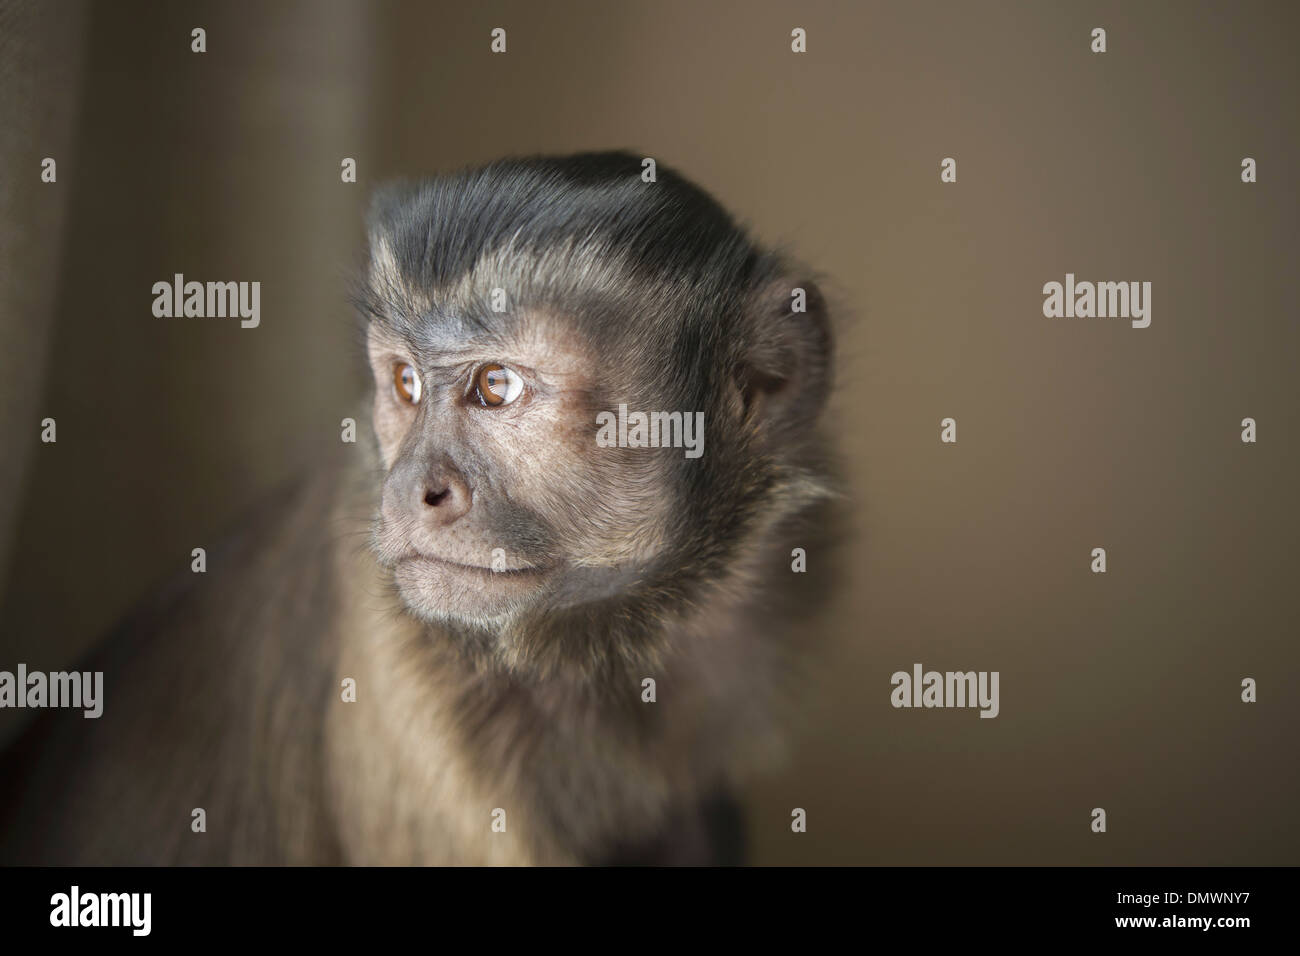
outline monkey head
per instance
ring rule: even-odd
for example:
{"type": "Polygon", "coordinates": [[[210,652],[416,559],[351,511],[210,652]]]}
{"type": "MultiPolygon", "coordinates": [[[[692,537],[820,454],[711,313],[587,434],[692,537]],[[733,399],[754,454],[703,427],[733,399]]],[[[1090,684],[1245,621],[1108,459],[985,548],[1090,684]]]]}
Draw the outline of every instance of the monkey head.
{"type": "Polygon", "coordinates": [[[467,645],[516,671],[576,662],[587,670],[663,653],[675,628],[710,599],[752,587],[770,531],[825,493],[815,427],[829,387],[831,344],[826,304],[814,284],[779,257],[756,246],[709,194],[663,166],[646,182],[640,158],[625,152],[502,161],[442,178],[389,186],[376,194],[369,220],[370,265],[359,299],[374,382],[374,428],[386,477],[372,541],[408,613],[465,639],[467,645]]]}

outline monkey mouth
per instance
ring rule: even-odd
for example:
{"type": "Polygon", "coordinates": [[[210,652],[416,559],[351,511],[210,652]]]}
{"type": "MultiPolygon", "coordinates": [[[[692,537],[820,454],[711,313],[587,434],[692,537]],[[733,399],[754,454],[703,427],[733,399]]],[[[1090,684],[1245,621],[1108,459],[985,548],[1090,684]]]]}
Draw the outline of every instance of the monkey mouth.
{"type": "Polygon", "coordinates": [[[412,564],[416,566],[427,565],[436,569],[441,568],[496,577],[503,577],[539,576],[545,573],[547,569],[534,564],[522,564],[515,567],[494,568],[489,566],[465,563],[434,555],[418,552],[411,552],[396,561],[397,566],[412,564]]]}
{"type": "Polygon", "coordinates": [[[393,564],[393,579],[404,602],[417,616],[433,622],[450,619],[481,621],[517,611],[536,602],[550,589],[550,568],[533,565],[496,570],[481,565],[469,564],[423,553],[408,553],[393,564]]]}

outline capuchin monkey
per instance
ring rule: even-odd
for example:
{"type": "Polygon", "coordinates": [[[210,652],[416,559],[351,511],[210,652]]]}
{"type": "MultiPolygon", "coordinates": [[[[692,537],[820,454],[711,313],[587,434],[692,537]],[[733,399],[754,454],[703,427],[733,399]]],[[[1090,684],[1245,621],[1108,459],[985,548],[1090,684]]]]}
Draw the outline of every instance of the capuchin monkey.
{"type": "Polygon", "coordinates": [[[817,423],[829,389],[832,343],[827,303],[805,272],[753,242],[709,194],[663,166],[645,182],[641,158],[624,152],[513,160],[379,191],[369,214],[369,268],[356,293],[373,383],[373,443],[342,444],[341,462],[283,491],[208,559],[207,574],[182,573],[81,668],[104,673],[103,716],[47,710],[3,765],[0,862],[33,864],[711,864],[743,861],[743,829],[732,798],[740,781],[778,751],[787,678],[802,660],[811,576],[792,571],[793,549],[812,549],[834,493],[817,423]]]}

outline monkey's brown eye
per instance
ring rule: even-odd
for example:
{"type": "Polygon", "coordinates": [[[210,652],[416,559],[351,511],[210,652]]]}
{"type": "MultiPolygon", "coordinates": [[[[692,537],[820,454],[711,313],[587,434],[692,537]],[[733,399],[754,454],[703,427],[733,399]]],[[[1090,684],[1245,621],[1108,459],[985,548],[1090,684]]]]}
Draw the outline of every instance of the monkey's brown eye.
{"type": "Polygon", "coordinates": [[[480,400],[484,405],[492,407],[508,404],[516,400],[523,390],[523,379],[514,371],[498,364],[488,364],[479,369],[475,377],[475,389],[480,400]]]}
{"type": "Polygon", "coordinates": [[[418,404],[421,396],[422,386],[418,374],[412,366],[405,363],[396,363],[393,369],[393,380],[396,393],[400,400],[413,405],[418,404]]]}

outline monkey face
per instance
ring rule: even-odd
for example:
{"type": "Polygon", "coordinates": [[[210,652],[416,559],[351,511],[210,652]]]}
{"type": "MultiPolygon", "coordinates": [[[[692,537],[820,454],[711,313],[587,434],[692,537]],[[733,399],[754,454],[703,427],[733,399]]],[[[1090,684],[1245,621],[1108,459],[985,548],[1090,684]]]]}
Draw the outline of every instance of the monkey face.
{"type": "MultiPolygon", "coordinates": [[[[644,454],[647,449],[601,448],[597,442],[597,416],[605,389],[595,351],[561,318],[534,313],[484,337],[458,323],[426,322],[421,340],[415,342],[377,323],[370,327],[368,348],[375,384],[374,418],[385,475],[375,548],[409,609],[426,620],[485,624],[546,607],[564,607],[619,592],[645,573],[661,552],[671,494],[644,494],[646,488],[667,489],[670,478],[665,456],[682,453],[665,447],[663,457],[644,454]]],[[[620,392],[621,400],[636,402],[635,395],[620,392]]]]}

